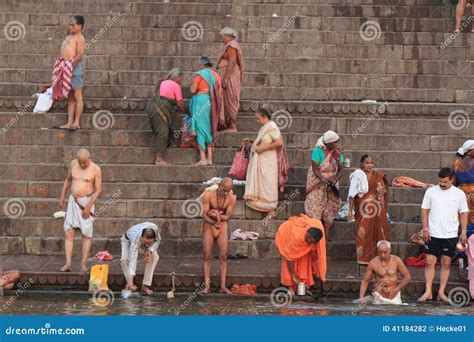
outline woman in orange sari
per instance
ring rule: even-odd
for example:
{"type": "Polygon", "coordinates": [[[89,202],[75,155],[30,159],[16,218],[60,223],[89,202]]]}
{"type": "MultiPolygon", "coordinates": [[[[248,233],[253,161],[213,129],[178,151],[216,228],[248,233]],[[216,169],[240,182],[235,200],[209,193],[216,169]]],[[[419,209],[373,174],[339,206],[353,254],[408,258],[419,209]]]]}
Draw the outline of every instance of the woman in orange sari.
{"type": "Polygon", "coordinates": [[[221,51],[217,61],[217,71],[222,80],[223,96],[223,105],[221,111],[220,121],[221,127],[228,131],[237,131],[236,123],[240,100],[240,92],[243,80],[243,60],[242,51],[239,44],[236,39],[237,35],[236,31],[229,27],[225,27],[221,31],[225,44],[221,51]]]}
{"type": "Polygon", "coordinates": [[[386,195],[389,183],[384,173],[374,170],[374,162],[372,156],[365,154],[361,159],[361,169],[355,170],[350,176],[350,185],[348,197],[349,207],[349,213],[348,217],[349,221],[353,221],[353,210],[355,207],[356,231],[356,247],[357,263],[367,265],[371,260],[377,256],[377,242],[383,240],[389,240],[389,226],[387,216],[388,199],[386,195]]]}

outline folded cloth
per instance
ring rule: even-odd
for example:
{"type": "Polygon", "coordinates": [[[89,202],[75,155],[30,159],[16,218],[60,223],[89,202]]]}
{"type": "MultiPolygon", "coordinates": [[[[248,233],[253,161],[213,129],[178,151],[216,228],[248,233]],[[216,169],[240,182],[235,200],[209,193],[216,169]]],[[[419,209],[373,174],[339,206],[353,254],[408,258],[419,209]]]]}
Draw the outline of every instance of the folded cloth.
{"type": "Polygon", "coordinates": [[[373,293],[373,300],[372,304],[381,305],[387,304],[396,305],[403,305],[403,303],[401,299],[401,295],[400,290],[393,299],[389,299],[382,296],[377,292],[375,290],[373,293]]]}
{"type": "Polygon", "coordinates": [[[416,188],[420,188],[427,189],[433,186],[433,184],[431,184],[425,183],[409,177],[404,176],[400,176],[395,178],[392,182],[392,186],[397,187],[410,188],[408,187],[416,188]]]}
{"type": "Polygon", "coordinates": [[[53,95],[53,99],[57,101],[61,101],[67,99],[71,88],[71,82],[73,70],[72,60],[67,60],[61,57],[58,57],[55,62],[53,72],[52,81],[53,95]]]}
{"type": "Polygon", "coordinates": [[[112,261],[113,259],[113,255],[108,251],[100,251],[96,253],[95,258],[96,260],[101,261],[112,261]]]}
{"type": "Polygon", "coordinates": [[[257,293],[256,288],[256,286],[251,284],[246,284],[238,285],[240,284],[236,284],[232,286],[231,289],[232,294],[247,295],[254,295],[257,293]]]}
{"type": "Polygon", "coordinates": [[[259,235],[259,233],[251,231],[243,231],[240,229],[235,229],[231,234],[230,240],[254,240],[258,239],[259,235]]]}
{"type": "Polygon", "coordinates": [[[360,169],[356,169],[355,171],[350,174],[349,179],[350,183],[348,195],[348,201],[349,199],[350,198],[354,198],[358,196],[361,197],[367,193],[369,189],[368,181],[366,173],[360,169]]]}
{"type": "MultiPolygon", "coordinates": [[[[77,203],[74,197],[70,195],[68,202],[67,212],[63,227],[65,232],[70,229],[76,228],[80,229],[83,236],[92,237],[93,233],[93,222],[94,220],[92,214],[89,218],[85,219],[81,216],[83,212],[80,206],[84,207],[88,205],[93,195],[81,198],[77,198],[77,203]]],[[[94,206],[91,207],[91,213],[95,212],[94,211],[94,206]]]]}
{"type": "Polygon", "coordinates": [[[425,267],[426,263],[426,254],[424,253],[420,253],[418,257],[411,256],[406,259],[405,264],[406,266],[413,267],[425,267]]]}

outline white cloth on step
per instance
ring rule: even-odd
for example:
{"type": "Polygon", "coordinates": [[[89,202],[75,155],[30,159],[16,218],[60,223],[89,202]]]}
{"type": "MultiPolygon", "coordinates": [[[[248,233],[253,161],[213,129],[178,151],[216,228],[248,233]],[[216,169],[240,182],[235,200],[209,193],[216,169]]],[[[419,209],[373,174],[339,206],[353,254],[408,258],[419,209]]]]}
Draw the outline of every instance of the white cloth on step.
{"type": "Polygon", "coordinates": [[[231,234],[230,240],[254,240],[258,239],[259,235],[259,233],[251,231],[243,231],[240,229],[235,229],[231,234]]]}

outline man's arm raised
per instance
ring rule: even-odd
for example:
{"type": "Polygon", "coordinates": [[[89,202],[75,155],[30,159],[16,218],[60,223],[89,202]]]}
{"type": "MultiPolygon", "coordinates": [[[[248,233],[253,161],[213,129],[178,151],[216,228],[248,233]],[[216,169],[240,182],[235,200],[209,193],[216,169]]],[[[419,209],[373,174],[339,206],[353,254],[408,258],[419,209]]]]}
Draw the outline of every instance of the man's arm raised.
{"type": "Polygon", "coordinates": [[[72,169],[74,161],[73,160],[70,164],[69,171],[68,169],[68,174],[64,182],[62,191],[60,197],[60,206],[63,211],[65,208],[65,199],[67,192],[69,189],[71,185],[72,179],[72,169]]]}
{"type": "Polygon", "coordinates": [[[236,202],[236,195],[231,195],[231,199],[229,205],[227,206],[225,214],[221,215],[221,221],[228,221],[230,218],[234,209],[236,202]]]}
{"type": "Polygon", "coordinates": [[[203,198],[203,219],[207,222],[213,225],[217,224],[215,223],[217,222],[208,216],[208,215],[210,208],[210,202],[211,198],[210,195],[211,191],[206,191],[203,198]]]}

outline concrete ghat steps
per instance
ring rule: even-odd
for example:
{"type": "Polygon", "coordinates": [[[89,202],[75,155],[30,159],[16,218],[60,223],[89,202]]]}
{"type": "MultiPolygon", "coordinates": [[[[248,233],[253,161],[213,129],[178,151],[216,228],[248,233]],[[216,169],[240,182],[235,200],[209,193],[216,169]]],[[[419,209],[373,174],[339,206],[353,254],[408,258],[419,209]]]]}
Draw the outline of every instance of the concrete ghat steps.
{"type": "MultiPolygon", "coordinates": [[[[132,165],[128,164],[115,164],[103,166],[102,171],[103,178],[113,182],[133,183],[138,182],[168,182],[183,183],[196,182],[200,183],[205,182],[215,176],[222,177],[227,176],[230,166],[223,166],[201,167],[198,169],[192,165],[175,165],[160,167],[155,165],[139,164],[132,165]]],[[[0,172],[0,176],[4,179],[19,181],[63,181],[67,174],[67,165],[61,164],[1,164],[2,168],[0,172]]],[[[428,170],[424,169],[412,169],[408,170],[403,168],[391,169],[385,169],[381,168],[390,180],[402,175],[432,183],[437,181],[437,169],[428,170]]],[[[289,174],[288,185],[299,184],[305,184],[309,166],[304,167],[295,167],[290,169],[289,174]]],[[[347,185],[346,176],[341,181],[341,185],[347,185]]],[[[344,171],[347,175],[353,170],[349,169],[344,171]]]]}
{"type": "MultiPolygon", "coordinates": [[[[63,252],[64,244],[64,236],[57,237],[0,237],[1,245],[5,245],[13,249],[2,251],[2,254],[16,253],[21,254],[48,255],[57,255],[63,252]]],[[[229,241],[229,254],[239,252],[253,259],[265,259],[278,258],[280,255],[274,244],[273,239],[263,239],[265,238],[252,241],[241,241],[233,240],[229,241]]],[[[168,238],[161,243],[160,248],[160,253],[164,256],[168,256],[179,257],[183,256],[196,257],[202,255],[202,238],[191,238],[168,238]]],[[[327,242],[327,255],[330,260],[355,260],[355,242],[327,242]]],[[[102,250],[108,250],[114,255],[120,254],[120,241],[118,238],[112,239],[100,237],[93,238],[93,253],[102,250]]],[[[412,244],[405,242],[392,242],[392,252],[404,259],[417,252],[418,247],[412,244]]],[[[81,252],[80,238],[77,238],[74,247],[74,255],[81,252]]]]}
{"type": "MultiPolygon", "coordinates": [[[[47,130],[16,129],[8,131],[0,136],[0,145],[28,144],[35,145],[74,145],[79,146],[83,144],[92,145],[124,147],[129,146],[145,147],[154,146],[155,138],[154,134],[150,131],[114,130],[82,130],[73,134],[67,131],[59,130],[47,130]]],[[[414,146],[418,147],[416,151],[433,151],[456,150],[464,141],[469,139],[470,135],[457,135],[456,130],[446,129],[453,135],[437,135],[425,136],[384,134],[340,134],[341,142],[355,150],[373,150],[382,145],[386,151],[409,150],[414,146]]],[[[288,149],[313,149],[323,130],[318,133],[288,133],[282,132],[283,139],[288,149]]],[[[228,147],[236,147],[240,146],[243,138],[254,137],[256,132],[238,132],[236,133],[220,133],[217,137],[216,142],[217,146],[228,147]]],[[[177,136],[171,140],[177,142],[177,136]]]]}
{"type": "MultiPolygon", "coordinates": [[[[453,164],[453,153],[448,152],[404,151],[369,150],[359,151],[344,149],[344,156],[351,160],[351,164],[356,167],[362,155],[368,153],[374,157],[376,165],[383,165],[387,168],[399,168],[404,162],[404,169],[437,169],[453,164]]],[[[30,163],[54,163],[60,160],[67,165],[76,155],[78,146],[42,146],[16,145],[14,146],[4,146],[0,151],[0,159],[5,163],[23,162],[26,160],[30,163]]],[[[98,147],[89,149],[95,161],[101,165],[105,162],[109,164],[153,164],[156,148],[152,147],[98,147]]],[[[197,151],[169,148],[165,153],[166,160],[174,165],[190,165],[198,159],[197,151]]],[[[300,150],[290,149],[287,153],[291,165],[299,167],[309,166],[311,162],[312,149],[300,150]]],[[[236,148],[219,148],[214,155],[214,164],[221,165],[231,165],[236,148]]]]}
{"type": "MultiPolygon", "coordinates": [[[[149,221],[156,223],[160,228],[163,239],[174,238],[184,238],[191,237],[196,238],[203,237],[199,230],[202,220],[199,218],[158,218],[154,217],[128,218],[123,218],[115,217],[113,218],[101,217],[96,220],[94,227],[94,233],[96,237],[113,238],[120,237],[126,229],[134,224],[142,222],[149,221]]],[[[0,228],[3,236],[10,237],[36,237],[53,236],[60,237],[63,231],[63,220],[49,217],[30,217],[25,216],[14,219],[1,218],[2,224],[0,228]]],[[[270,239],[274,238],[277,230],[284,220],[277,219],[266,222],[262,220],[241,220],[233,218],[230,223],[230,232],[238,229],[254,231],[260,234],[260,238],[266,238],[270,239]]],[[[420,223],[393,222],[390,226],[390,234],[391,240],[398,241],[407,241],[412,234],[420,230],[420,223]]],[[[337,241],[351,242],[355,240],[355,222],[335,221],[331,231],[331,233],[337,241]]]]}
{"type": "MultiPolygon", "coordinates": [[[[260,73],[264,75],[268,73],[304,73],[310,71],[316,71],[320,73],[333,73],[336,69],[339,73],[354,74],[371,74],[375,71],[389,75],[403,74],[424,75],[456,75],[472,74],[474,67],[470,61],[454,61],[429,59],[421,60],[407,60],[392,58],[386,60],[382,59],[376,59],[373,55],[363,59],[346,57],[318,59],[317,57],[307,56],[303,58],[287,58],[271,57],[265,58],[248,56],[246,60],[245,69],[249,74],[260,73]]],[[[199,56],[143,56],[139,55],[133,56],[112,56],[88,54],[84,59],[84,66],[87,71],[98,70],[110,73],[117,71],[128,71],[133,70],[137,72],[145,71],[152,72],[165,71],[177,66],[184,70],[188,70],[193,68],[199,56]]],[[[4,53],[0,53],[0,67],[15,70],[19,78],[38,69],[51,69],[54,62],[55,55],[31,54],[24,54],[20,55],[4,53]]]]}
{"type": "MultiPolygon", "coordinates": [[[[121,199],[118,193],[115,200],[98,201],[96,208],[99,217],[115,217],[130,218],[139,217],[194,218],[199,217],[201,205],[195,201],[195,197],[186,200],[154,199],[121,199]]],[[[5,208],[4,214],[19,215],[22,213],[29,216],[42,217],[51,217],[53,213],[59,210],[59,199],[29,198],[20,199],[16,198],[0,198],[0,205],[5,208]]],[[[389,203],[389,213],[398,221],[406,221],[420,214],[420,204],[401,203],[389,203]]],[[[298,215],[304,212],[304,202],[296,200],[288,200],[279,202],[278,210],[275,213],[279,219],[284,219],[290,216],[298,215]]],[[[242,199],[238,199],[233,214],[234,219],[246,219],[263,220],[266,215],[255,211],[247,207],[242,199]]],[[[128,186],[133,188],[133,184],[128,184],[128,186]]]]}

